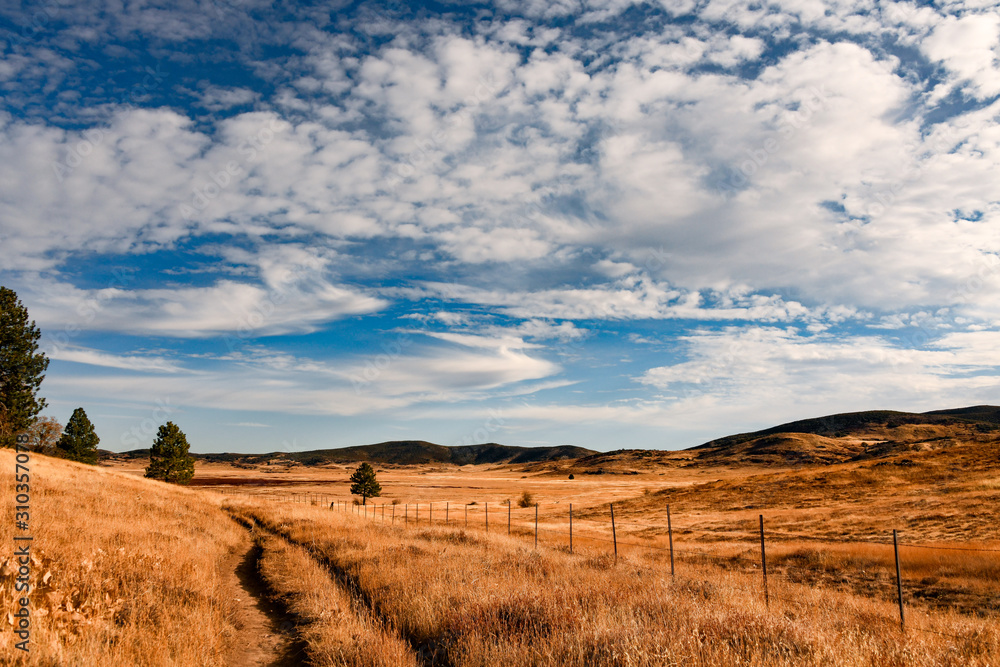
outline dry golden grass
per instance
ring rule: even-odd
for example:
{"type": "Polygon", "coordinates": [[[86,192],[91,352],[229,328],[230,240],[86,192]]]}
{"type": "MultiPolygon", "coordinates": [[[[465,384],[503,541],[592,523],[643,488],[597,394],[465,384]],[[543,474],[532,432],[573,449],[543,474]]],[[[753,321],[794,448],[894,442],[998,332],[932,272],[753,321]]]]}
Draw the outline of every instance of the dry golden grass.
{"type": "MultiPolygon", "coordinates": [[[[230,621],[233,591],[226,587],[219,567],[244,536],[239,528],[205,494],[35,454],[31,456],[31,526],[33,561],[31,576],[31,650],[26,658],[15,647],[8,614],[17,610],[13,573],[0,579],[0,657],[2,664],[115,666],[130,665],[223,665],[235,630],[230,621]]],[[[4,448],[0,453],[0,496],[4,510],[0,528],[0,541],[5,547],[1,562],[13,553],[15,453],[4,448]]]]}
{"type": "Polygon", "coordinates": [[[352,601],[344,589],[332,583],[329,571],[319,565],[304,548],[270,535],[261,535],[258,539],[263,549],[260,570],[266,581],[300,622],[299,635],[306,645],[307,660],[313,665],[342,665],[346,667],[405,667],[418,664],[405,642],[384,627],[362,603],[352,601]]]}
{"type": "Polygon", "coordinates": [[[605,551],[569,554],[559,549],[534,550],[521,539],[452,527],[389,527],[379,520],[310,506],[237,501],[231,509],[296,543],[309,545],[310,553],[357,588],[378,616],[394,627],[431,663],[459,665],[952,665],[995,665],[1000,651],[1000,636],[995,623],[943,612],[914,614],[911,625],[955,636],[899,630],[894,603],[795,584],[780,578],[772,584],[771,608],[764,606],[758,577],[705,564],[685,563],[683,575],[672,581],[661,557],[647,558],[637,551],[616,561],[605,551]]]}
{"type": "MultiPolygon", "coordinates": [[[[591,665],[999,665],[1000,568],[994,553],[954,551],[945,547],[1000,547],[993,539],[1000,517],[996,442],[972,442],[888,459],[799,470],[651,467],[635,475],[587,475],[581,480],[504,466],[388,468],[378,475],[386,491],[373,518],[276,500],[294,489],[346,501],[350,465],[274,472],[214,465],[198,472],[260,495],[248,501],[136,478],[137,469],[127,475],[33,455],[32,523],[39,560],[33,569],[36,580],[51,571],[34,600],[31,665],[221,665],[232,659],[240,615],[233,610],[233,549],[247,546],[246,532],[231,520],[230,513],[258,522],[284,538],[263,538],[262,573],[295,614],[312,664],[591,665]],[[886,541],[896,527],[904,544],[918,543],[935,548],[902,547],[908,632],[898,631],[892,550],[884,544],[839,543],[842,539],[886,541]],[[757,538],[758,514],[766,515],[771,605],[763,605],[757,538]],[[508,505],[527,491],[539,502],[540,549],[532,550],[535,507],[511,508],[513,537],[505,536],[508,505]],[[678,577],[670,578],[665,521],[668,502],[672,510],[678,577]],[[614,500],[620,559],[611,556],[609,502],[614,500]],[[574,503],[574,554],[568,553],[568,503],[574,503]],[[389,518],[395,499],[396,525],[381,524],[382,503],[389,518]],[[420,525],[400,525],[404,511],[413,519],[419,502],[420,525]],[[444,503],[450,502],[450,526],[442,526],[444,503]],[[428,501],[434,501],[434,526],[428,526],[428,501]],[[489,505],[490,534],[483,531],[489,505]]],[[[13,506],[7,502],[0,538],[12,545],[13,506]]],[[[0,582],[4,615],[15,608],[9,578],[0,582]]],[[[0,645],[0,664],[11,663],[13,637],[5,632],[0,645]]],[[[13,498],[12,475],[5,475],[0,491],[13,498]]],[[[13,469],[13,452],[3,450],[0,463],[13,469]]]]}

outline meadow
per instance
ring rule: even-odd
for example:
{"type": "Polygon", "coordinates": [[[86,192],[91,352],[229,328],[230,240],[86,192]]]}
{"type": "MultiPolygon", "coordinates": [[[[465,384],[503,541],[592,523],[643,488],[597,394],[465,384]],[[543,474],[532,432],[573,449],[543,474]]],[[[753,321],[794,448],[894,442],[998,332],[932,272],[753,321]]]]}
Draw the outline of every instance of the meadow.
{"type": "MultiPolygon", "coordinates": [[[[949,449],[946,459],[934,451],[893,459],[824,466],[691,466],[687,462],[607,465],[600,475],[577,470],[572,480],[562,466],[377,466],[384,494],[359,507],[349,493],[350,466],[199,464],[193,487],[181,488],[142,478],[142,460],[119,460],[96,468],[32,455],[34,534],[32,652],[26,657],[12,650],[12,632],[2,634],[2,665],[999,665],[1000,560],[998,480],[993,445],[971,443],[949,449]],[[891,529],[899,529],[906,624],[900,625],[891,529]],[[759,539],[759,516],[765,516],[768,576],[765,595],[759,539]],[[569,507],[573,506],[573,545],[569,543],[569,507]]],[[[4,616],[15,611],[8,560],[0,572],[4,616]]],[[[0,539],[11,545],[13,512],[7,504],[0,539]]],[[[13,469],[13,452],[0,451],[0,464],[13,469]]],[[[6,475],[0,492],[13,496],[12,475],[6,475]]]]}

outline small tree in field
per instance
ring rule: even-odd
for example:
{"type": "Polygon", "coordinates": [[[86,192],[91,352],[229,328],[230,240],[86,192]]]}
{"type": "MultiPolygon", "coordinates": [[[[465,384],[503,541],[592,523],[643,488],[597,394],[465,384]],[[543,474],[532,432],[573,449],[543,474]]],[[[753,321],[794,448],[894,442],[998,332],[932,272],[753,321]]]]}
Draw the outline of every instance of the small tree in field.
{"type": "Polygon", "coordinates": [[[184,484],[189,483],[194,474],[194,459],[189,453],[189,445],[183,432],[172,422],[168,422],[160,427],[150,451],[150,462],[145,472],[145,477],[157,479],[173,483],[184,484]]]}
{"type": "Polygon", "coordinates": [[[93,426],[82,407],[75,409],[56,445],[56,450],[59,455],[67,459],[90,464],[96,464],[98,460],[97,446],[100,440],[95,431],[93,426]]]}
{"type": "Polygon", "coordinates": [[[36,452],[54,456],[58,455],[57,444],[65,427],[52,416],[42,416],[37,418],[33,425],[28,429],[29,447],[36,452]]]}
{"type": "Polygon", "coordinates": [[[351,476],[350,480],[352,484],[350,491],[352,494],[362,496],[362,504],[366,504],[367,497],[379,497],[381,494],[381,487],[376,478],[376,474],[373,468],[366,462],[360,465],[351,476]]]}

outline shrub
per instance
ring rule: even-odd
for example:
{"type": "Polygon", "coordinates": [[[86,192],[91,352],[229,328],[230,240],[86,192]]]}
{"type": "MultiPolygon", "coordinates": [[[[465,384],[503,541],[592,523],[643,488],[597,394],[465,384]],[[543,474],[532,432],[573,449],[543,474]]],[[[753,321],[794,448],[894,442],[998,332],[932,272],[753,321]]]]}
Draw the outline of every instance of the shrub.
{"type": "Polygon", "coordinates": [[[574,474],[570,473],[568,477],[569,480],[574,480],[575,478],[574,474]]]}
{"type": "Polygon", "coordinates": [[[529,491],[524,491],[518,501],[518,507],[524,508],[531,507],[534,503],[533,495],[529,491]]]}

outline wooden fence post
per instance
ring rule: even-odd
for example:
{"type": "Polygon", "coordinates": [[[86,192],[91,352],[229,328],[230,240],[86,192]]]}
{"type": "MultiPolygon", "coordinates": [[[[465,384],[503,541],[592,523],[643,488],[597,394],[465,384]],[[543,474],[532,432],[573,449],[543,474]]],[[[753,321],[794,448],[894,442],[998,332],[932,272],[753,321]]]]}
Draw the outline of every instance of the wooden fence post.
{"type": "Polygon", "coordinates": [[[763,582],[764,586],[765,602],[768,607],[769,605],[769,596],[767,578],[766,555],[765,549],[764,530],[763,517],[762,513],[759,517],[762,566],[763,582]]]}
{"type": "Polygon", "coordinates": [[[432,525],[432,503],[429,503],[428,513],[429,517],[429,526],[432,525]]]}
{"type": "Polygon", "coordinates": [[[613,507],[613,503],[610,504],[611,512],[611,516],[613,536],[614,550],[615,562],[617,562],[618,555],[617,544],[615,523],[613,507]]]}
{"type": "Polygon", "coordinates": [[[508,520],[507,531],[508,537],[511,533],[511,505],[512,505],[509,499],[508,500],[508,520]]]}
{"type": "Polygon", "coordinates": [[[535,510],[535,533],[534,546],[537,551],[538,539],[538,504],[536,501],[535,510]]]}
{"type": "Polygon", "coordinates": [[[573,526],[572,503],[570,503],[569,508],[569,549],[571,555],[573,552],[573,526]]]}
{"type": "Polygon", "coordinates": [[[896,576],[898,602],[900,618],[900,623],[901,631],[905,631],[905,624],[904,607],[901,584],[901,572],[897,536],[897,531],[893,528],[893,542],[895,558],[896,576]]]}
{"type": "Polygon", "coordinates": [[[671,519],[670,506],[668,503],[667,508],[668,532],[669,549],[670,553],[671,573],[672,577],[675,576],[674,554],[672,538],[672,528],[671,519]]]}

